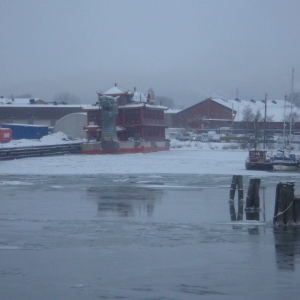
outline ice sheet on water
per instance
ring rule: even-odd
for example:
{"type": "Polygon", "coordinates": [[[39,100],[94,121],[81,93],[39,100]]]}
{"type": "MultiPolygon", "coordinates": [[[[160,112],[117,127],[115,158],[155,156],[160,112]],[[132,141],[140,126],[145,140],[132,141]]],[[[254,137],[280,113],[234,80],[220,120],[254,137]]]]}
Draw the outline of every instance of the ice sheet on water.
{"type": "Polygon", "coordinates": [[[18,250],[22,249],[21,247],[12,245],[4,245],[0,244],[0,250],[18,250]]]}
{"type": "Polygon", "coordinates": [[[124,178],[126,179],[114,179],[113,182],[124,182],[128,181],[128,178],[124,178]]]}
{"type": "MultiPolygon", "coordinates": [[[[260,221],[247,220],[243,209],[244,221],[231,221],[228,199],[232,175],[159,174],[159,178],[150,178],[148,174],[130,174],[72,175],[32,175],[29,180],[34,183],[34,187],[17,185],[13,187],[2,185],[0,224],[3,229],[0,243],[3,247],[0,274],[1,293],[5,292],[9,299],[21,299],[28,290],[28,281],[35,285],[35,290],[44,293],[44,286],[51,284],[52,291],[62,290],[46,299],[58,299],[62,294],[69,299],[98,299],[102,297],[110,298],[145,299],[199,299],[199,295],[210,296],[214,299],[283,299],[285,295],[290,299],[297,299],[299,282],[299,231],[281,229],[275,230],[272,223],[275,187],[279,177],[271,176],[263,181],[264,187],[261,191],[261,200],[266,199],[266,222],[262,216],[263,210],[259,213],[260,221]],[[16,264],[26,275],[26,280],[18,281],[10,276],[18,273],[9,272],[16,264]],[[130,183],[134,181],[164,182],[163,187],[130,183]],[[17,297],[9,297],[12,291],[10,282],[18,286],[17,297]],[[9,251],[9,247],[16,247],[23,251],[9,251]],[[55,190],[51,186],[62,186],[66,188],[55,190]],[[55,265],[55,275],[44,270],[52,270],[55,265]],[[283,293],[277,295],[282,287],[283,293]],[[251,294],[244,294],[249,289],[251,294]],[[6,283],[2,277],[7,277],[6,283]]],[[[25,181],[26,176],[11,176],[6,180],[25,181]]]]}
{"type": "Polygon", "coordinates": [[[34,184],[30,182],[18,181],[0,181],[0,185],[32,185],[34,184]]]}
{"type": "Polygon", "coordinates": [[[76,284],[72,286],[70,287],[72,288],[83,288],[86,286],[83,284],[76,284]]]}

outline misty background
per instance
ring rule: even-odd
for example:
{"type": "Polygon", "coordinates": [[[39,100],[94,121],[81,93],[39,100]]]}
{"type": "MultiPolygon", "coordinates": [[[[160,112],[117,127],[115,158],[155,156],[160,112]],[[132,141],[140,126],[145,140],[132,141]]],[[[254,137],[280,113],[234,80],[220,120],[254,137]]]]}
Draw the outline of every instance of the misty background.
{"type": "Polygon", "coordinates": [[[146,93],[151,86],[157,96],[171,98],[178,105],[186,107],[209,97],[236,98],[238,88],[238,98],[262,100],[267,91],[269,99],[283,99],[285,94],[291,93],[292,70],[294,67],[294,92],[300,91],[300,16],[300,0],[284,0],[212,0],[208,1],[188,0],[125,0],[112,0],[108,1],[96,0],[43,0],[0,0],[0,71],[0,96],[28,95],[50,101],[66,92],[80,103],[93,103],[97,101],[96,91],[105,91],[116,83],[123,88],[132,90],[135,86],[138,91],[146,93]]]}

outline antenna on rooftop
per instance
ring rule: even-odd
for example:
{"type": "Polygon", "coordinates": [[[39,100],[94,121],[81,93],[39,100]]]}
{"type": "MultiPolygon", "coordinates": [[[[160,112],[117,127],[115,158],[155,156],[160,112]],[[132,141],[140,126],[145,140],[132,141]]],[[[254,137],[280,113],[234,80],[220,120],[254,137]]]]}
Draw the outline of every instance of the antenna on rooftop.
{"type": "Polygon", "coordinates": [[[291,93],[293,96],[294,92],[294,67],[292,70],[292,80],[291,93]]]}
{"type": "Polygon", "coordinates": [[[238,96],[239,92],[239,88],[237,86],[236,93],[236,99],[240,99],[238,98],[239,94],[238,96]]]}

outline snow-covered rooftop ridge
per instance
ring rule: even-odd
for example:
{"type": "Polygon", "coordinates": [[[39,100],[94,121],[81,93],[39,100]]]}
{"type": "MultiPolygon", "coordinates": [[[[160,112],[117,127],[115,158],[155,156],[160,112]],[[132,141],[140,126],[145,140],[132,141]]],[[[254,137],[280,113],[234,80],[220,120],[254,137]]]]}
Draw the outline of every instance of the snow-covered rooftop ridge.
{"type": "Polygon", "coordinates": [[[153,104],[142,102],[139,102],[135,103],[127,104],[123,106],[119,106],[119,108],[131,108],[142,107],[153,108],[157,108],[167,110],[168,108],[164,106],[160,105],[153,104]]]}
{"type": "Polygon", "coordinates": [[[99,94],[106,95],[113,95],[128,94],[133,94],[127,90],[121,88],[117,86],[114,86],[108,90],[107,91],[103,93],[99,93],[99,94]]]}
{"type": "Polygon", "coordinates": [[[236,113],[234,121],[243,121],[243,112],[246,107],[251,107],[253,114],[256,114],[258,110],[264,117],[265,105],[267,109],[267,117],[273,117],[273,122],[282,122],[284,118],[284,106],[286,115],[290,115],[289,114],[293,106],[293,112],[300,113],[300,110],[294,105],[287,101],[283,100],[277,100],[267,99],[267,106],[263,100],[242,100],[215,98],[210,99],[215,102],[225,106],[231,109],[236,113]]]}
{"type": "MultiPolygon", "coordinates": [[[[125,89],[120,87],[116,84],[111,88],[109,89],[105,92],[100,92],[97,94],[102,95],[114,96],[121,95],[125,95],[127,94],[132,96],[131,100],[135,102],[147,102],[148,98],[148,94],[137,91],[135,87],[133,92],[128,91],[130,90],[128,88],[127,90],[125,89]]],[[[153,90],[151,89],[150,89],[151,91],[153,90]]]]}
{"type": "Polygon", "coordinates": [[[132,101],[139,102],[147,102],[147,95],[144,93],[139,92],[135,91],[133,95],[132,101]]]}
{"type": "Polygon", "coordinates": [[[174,109],[168,108],[165,112],[165,113],[174,114],[175,114],[183,110],[184,109],[174,109]]]}

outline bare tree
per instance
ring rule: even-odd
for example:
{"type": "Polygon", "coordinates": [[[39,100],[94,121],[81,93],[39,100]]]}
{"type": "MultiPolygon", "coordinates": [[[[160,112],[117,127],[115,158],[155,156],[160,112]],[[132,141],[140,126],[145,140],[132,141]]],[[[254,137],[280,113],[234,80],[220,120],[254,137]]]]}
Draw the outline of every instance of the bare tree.
{"type": "Polygon", "coordinates": [[[256,114],[255,115],[255,120],[256,118],[258,122],[260,122],[264,121],[264,117],[262,115],[260,110],[257,110],[256,114]]]}
{"type": "Polygon", "coordinates": [[[300,119],[300,115],[296,112],[290,112],[286,114],[284,118],[283,116],[283,121],[290,122],[291,119],[295,121],[299,121],[300,119]]]}
{"type": "Polygon", "coordinates": [[[172,98],[160,96],[156,96],[155,99],[156,97],[156,101],[159,105],[160,104],[169,108],[173,108],[175,107],[174,100],[172,98]]]}
{"type": "Polygon", "coordinates": [[[291,93],[288,97],[288,101],[295,105],[299,108],[300,106],[300,93],[291,93]]]}
{"type": "Polygon", "coordinates": [[[250,105],[249,105],[245,106],[245,107],[242,112],[243,119],[241,120],[250,122],[254,121],[255,116],[250,105]]]}
{"type": "MultiPolygon", "coordinates": [[[[265,119],[260,110],[257,110],[255,117],[255,119],[259,122],[264,122],[264,118],[265,119]]],[[[274,122],[274,115],[267,115],[266,118],[266,122],[274,122]]]]}
{"type": "Polygon", "coordinates": [[[31,94],[27,93],[23,94],[22,94],[15,97],[16,98],[33,98],[33,96],[31,94]]]}
{"type": "Polygon", "coordinates": [[[57,102],[55,103],[73,104],[79,104],[81,101],[81,99],[75,95],[68,92],[62,92],[58,94],[57,94],[53,97],[53,101],[57,102]]]}

